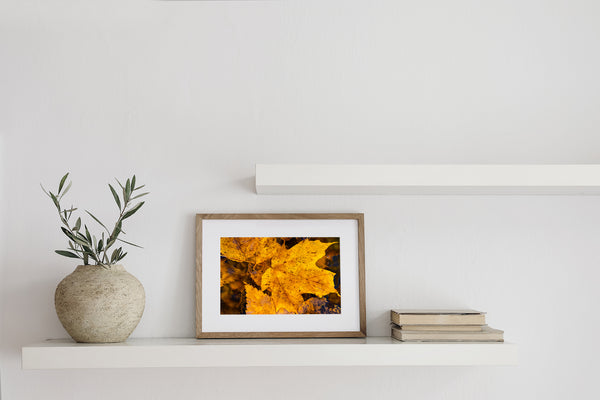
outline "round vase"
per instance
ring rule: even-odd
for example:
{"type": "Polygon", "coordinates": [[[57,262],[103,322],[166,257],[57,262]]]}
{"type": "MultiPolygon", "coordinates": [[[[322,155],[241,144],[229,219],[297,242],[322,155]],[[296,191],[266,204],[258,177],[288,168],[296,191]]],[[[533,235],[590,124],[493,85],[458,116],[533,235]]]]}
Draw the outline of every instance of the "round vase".
{"type": "Polygon", "coordinates": [[[95,265],[79,265],[74,272],[67,276],[58,284],[55,294],[55,306],[58,317],[64,328],[75,341],[89,343],[112,343],[125,341],[137,326],[142,316],[145,305],[145,293],[142,284],[121,265],[106,267],[95,265]]]}

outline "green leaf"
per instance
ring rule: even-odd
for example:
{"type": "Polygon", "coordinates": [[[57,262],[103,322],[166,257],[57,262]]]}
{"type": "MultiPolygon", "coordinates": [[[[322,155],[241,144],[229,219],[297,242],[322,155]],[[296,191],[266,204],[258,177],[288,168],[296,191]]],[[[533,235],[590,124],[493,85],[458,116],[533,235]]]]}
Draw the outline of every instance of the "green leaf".
{"type": "Polygon", "coordinates": [[[103,241],[102,239],[98,241],[97,249],[97,253],[100,253],[102,251],[103,247],[103,241]]]}
{"type": "Polygon", "coordinates": [[[40,182],[40,186],[44,193],[49,197],[51,197],[48,192],[43,186],[40,182]]]}
{"type": "Polygon", "coordinates": [[[76,254],[68,251],[60,250],[55,250],[56,253],[63,256],[71,258],[81,258],[76,254]]]}
{"type": "Polygon", "coordinates": [[[142,203],[139,203],[131,209],[124,214],[122,218],[123,220],[131,216],[136,212],[143,206],[144,202],[140,202],[142,203]]]}
{"type": "Polygon", "coordinates": [[[127,203],[126,192],[125,186],[116,178],[115,179],[121,188],[122,190],[122,194],[124,202],[127,203]]]}
{"type": "Polygon", "coordinates": [[[130,199],[133,200],[139,198],[146,195],[150,193],[151,192],[146,192],[141,194],[140,194],[133,197],[130,199]]]}
{"type": "Polygon", "coordinates": [[[72,232],[71,232],[67,229],[65,227],[61,227],[61,230],[69,239],[74,240],[75,240],[75,237],[72,232]]]}
{"type": "Polygon", "coordinates": [[[131,181],[131,191],[133,192],[135,189],[136,177],[134,174],[131,181]]]}
{"type": "Polygon", "coordinates": [[[125,187],[125,194],[126,194],[125,198],[125,202],[128,202],[130,198],[131,192],[131,184],[130,179],[127,179],[125,187]]]}
{"type": "Polygon", "coordinates": [[[69,174],[70,173],[66,173],[62,178],[60,182],[58,190],[58,193],[59,195],[67,178],[69,174]]]}
{"type": "Polygon", "coordinates": [[[60,205],[58,200],[56,196],[51,192],[49,192],[51,198],[58,210],[60,211],[60,205]]]}
{"type": "Polygon", "coordinates": [[[119,256],[121,251],[122,251],[122,248],[117,248],[112,252],[111,259],[111,263],[115,262],[116,261],[118,256],[119,256]]]}
{"type": "Polygon", "coordinates": [[[97,262],[98,260],[95,254],[91,248],[86,245],[84,246],[82,246],[85,253],[87,253],[93,260],[97,262]]]}
{"type": "Polygon", "coordinates": [[[109,183],[109,187],[113,196],[114,199],[118,206],[119,210],[121,210],[121,203],[119,197],[116,192],[114,188],[109,183]]]}
{"type": "Polygon", "coordinates": [[[83,247],[84,246],[88,246],[89,244],[88,242],[74,236],[72,240],[83,247]]]}
{"type": "Polygon", "coordinates": [[[98,223],[108,232],[108,230],[104,224],[97,218],[92,214],[89,211],[85,210],[87,214],[88,214],[98,223]]]}
{"type": "Polygon", "coordinates": [[[78,244],[82,246],[89,246],[89,243],[87,239],[77,231],[75,235],[74,234],[63,227],[61,227],[61,229],[69,239],[78,244]]]}
{"type": "Polygon", "coordinates": [[[118,257],[119,258],[115,261],[119,261],[125,257],[128,253],[126,252],[124,253],[118,257]]]}
{"type": "Polygon", "coordinates": [[[69,182],[69,183],[66,187],[62,194],[60,195],[59,199],[63,199],[61,198],[64,197],[64,195],[68,192],[72,185],[72,182],[69,182]]]}
{"type": "Polygon", "coordinates": [[[118,221],[117,225],[116,223],[114,229],[109,239],[114,242],[118,236],[122,231],[121,226],[122,228],[122,222],[120,221],[118,221]]]}
{"type": "Polygon", "coordinates": [[[89,243],[93,242],[92,241],[92,238],[90,233],[87,227],[87,225],[84,225],[85,229],[86,237],[89,243]]]}
{"type": "Polygon", "coordinates": [[[121,242],[125,243],[132,246],[139,248],[143,248],[143,247],[127,241],[120,239],[116,239],[119,240],[121,242]]]}
{"type": "Polygon", "coordinates": [[[78,231],[74,233],[76,234],[75,235],[81,239],[81,240],[88,241],[88,238],[83,234],[79,231],[78,231]]]}
{"type": "Polygon", "coordinates": [[[79,217],[76,222],[75,227],[73,229],[74,231],[78,231],[80,229],[81,225],[81,218],[79,217]]]}
{"type": "Polygon", "coordinates": [[[142,185],[138,187],[136,187],[136,188],[132,190],[132,192],[143,188],[147,185],[142,185]]]}

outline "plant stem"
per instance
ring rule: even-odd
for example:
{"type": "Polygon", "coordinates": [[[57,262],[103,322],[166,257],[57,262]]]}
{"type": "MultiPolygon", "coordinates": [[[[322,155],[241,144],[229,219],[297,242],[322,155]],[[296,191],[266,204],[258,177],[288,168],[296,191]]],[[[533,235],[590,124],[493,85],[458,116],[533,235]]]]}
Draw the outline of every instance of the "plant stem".
{"type": "Polygon", "coordinates": [[[122,218],[126,211],[126,209],[130,201],[123,198],[123,206],[114,227],[113,231],[110,235],[105,246],[103,253],[103,258],[101,259],[107,259],[107,252],[112,245],[116,242],[118,234],[116,232],[118,226],[121,221],[122,218]],[[114,234],[115,236],[112,243],[108,246],[108,242],[109,244],[111,237],[112,239],[114,234]]]}
{"type": "MultiPolygon", "coordinates": [[[[58,205],[57,207],[58,211],[59,217],[63,225],[65,225],[66,229],[74,236],[76,236],[76,235],[71,228],[68,223],[72,213],[73,212],[67,214],[69,215],[63,220],[63,216],[62,214],[63,210],[61,210],[60,201],[60,200],[57,201],[58,205]]],[[[78,253],[82,253],[81,259],[84,263],[84,265],[89,265],[85,262],[83,247],[81,245],[74,241],[73,240],[73,245],[74,249],[72,249],[78,253]]],[[[73,208],[72,206],[71,209],[73,208]]]]}

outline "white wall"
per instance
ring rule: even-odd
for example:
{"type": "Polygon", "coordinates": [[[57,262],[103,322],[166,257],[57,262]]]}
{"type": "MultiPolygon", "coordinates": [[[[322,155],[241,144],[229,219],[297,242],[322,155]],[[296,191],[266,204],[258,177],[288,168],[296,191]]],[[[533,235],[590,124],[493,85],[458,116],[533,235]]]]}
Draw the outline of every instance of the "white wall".
{"type": "Polygon", "coordinates": [[[473,399],[599,397],[597,376],[599,279],[600,197],[591,197],[257,196],[253,191],[253,166],[255,162],[386,163],[596,163],[600,162],[600,24],[600,3],[593,1],[432,1],[284,0],[262,1],[130,1],[4,0],[0,2],[0,144],[2,164],[1,385],[3,399],[248,398],[253,399],[362,398],[473,399]],[[388,335],[387,312],[392,307],[473,307],[489,311],[489,324],[506,330],[506,339],[521,344],[520,367],[458,368],[310,368],[21,371],[19,346],[47,338],[66,337],[53,309],[54,287],[75,265],[52,252],[64,244],[51,203],[38,188],[39,181],[53,186],[65,171],[71,171],[74,182],[69,198],[109,220],[115,213],[106,182],[135,173],[152,191],[146,207],[127,224],[128,237],[146,247],[129,253],[125,266],[145,284],[148,305],[135,337],[194,336],[194,214],[198,212],[365,212],[366,226],[368,330],[371,335],[388,335]]]}

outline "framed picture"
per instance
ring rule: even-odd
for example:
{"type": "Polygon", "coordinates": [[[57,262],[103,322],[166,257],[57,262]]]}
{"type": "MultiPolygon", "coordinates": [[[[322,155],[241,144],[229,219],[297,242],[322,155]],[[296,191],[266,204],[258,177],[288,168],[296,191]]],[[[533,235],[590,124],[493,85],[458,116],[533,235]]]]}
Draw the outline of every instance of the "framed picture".
{"type": "Polygon", "coordinates": [[[341,337],[366,337],[365,304],[364,229],[363,214],[197,214],[196,221],[196,338],[341,337]]]}

